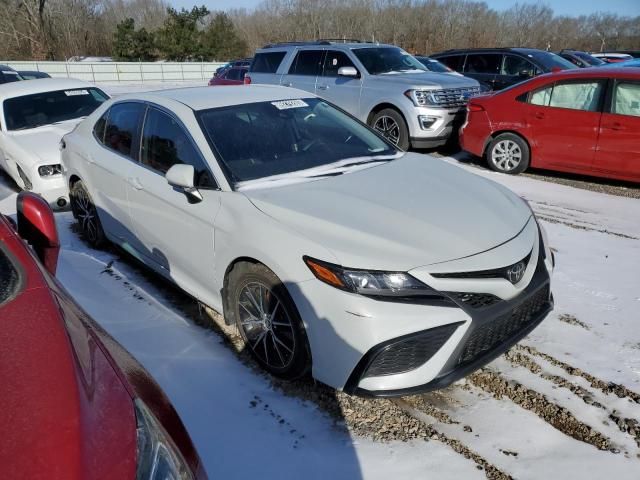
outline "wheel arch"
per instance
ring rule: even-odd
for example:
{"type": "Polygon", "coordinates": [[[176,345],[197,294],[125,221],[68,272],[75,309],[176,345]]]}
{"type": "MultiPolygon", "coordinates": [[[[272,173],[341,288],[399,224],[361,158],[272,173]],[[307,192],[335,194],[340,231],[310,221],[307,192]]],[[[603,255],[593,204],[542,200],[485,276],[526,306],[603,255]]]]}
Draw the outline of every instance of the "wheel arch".
{"type": "Polygon", "coordinates": [[[72,174],[69,179],[68,186],[69,190],[79,181],[81,181],[81,179],[78,175],[74,174],[72,174]]]}
{"type": "Polygon", "coordinates": [[[519,137],[526,143],[529,150],[529,160],[531,166],[533,157],[532,152],[532,148],[531,144],[527,138],[522,133],[515,130],[509,129],[504,129],[502,130],[498,130],[494,132],[488,136],[484,143],[483,150],[483,158],[486,159],[487,153],[489,146],[494,139],[499,135],[507,133],[515,135],[519,137]]]}
{"type": "Polygon", "coordinates": [[[226,292],[228,287],[229,277],[230,272],[234,269],[234,267],[240,263],[246,263],[261,264],[273,271],[268,265],[261,261],[255,258],[248,256],[241,256],[232,260],[227,266],[224,273],[223,277],[221,297],[223,309],[223,315],[224,321],[226,325],[232,325],[233,323],[231,320],[229,315],[225,315],[225,311],[228,309],[226,292]]]}
{"type": "Polygon", "coordinates": [[[388,108],[392,109],[398,112],[402,117],[406,124],[408,129],[408,125],[406,117],[402,111],[399,107],[391,103],[387,102],[383,102],[374,106],[369,113],[367,117],[367,125],[371,125],[370,124],[374,116],[381,111],[388,108]]]}

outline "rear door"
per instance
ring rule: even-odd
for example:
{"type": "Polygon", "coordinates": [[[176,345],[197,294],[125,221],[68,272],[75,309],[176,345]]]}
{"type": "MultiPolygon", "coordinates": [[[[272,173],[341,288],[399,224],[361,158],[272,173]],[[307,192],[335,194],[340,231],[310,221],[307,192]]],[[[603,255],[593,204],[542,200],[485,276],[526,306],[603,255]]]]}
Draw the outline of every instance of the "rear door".
{"type": "Polygon", "coordinates": [[[307,91],[311,93],[316,93],[316,85],[317,79],[321,72],[325,53],[325,49],[306,49],[302,50],[298,50],[286,74],[282,76],[281,85],[296,88],[307,91]]]}
{"type": "Polygon", "coordinates": [[[594,159],[601,116],[601,110],[606,84],[605,79],[579,79],[581,80],[559,81],[531,92],[525,111],[534,153],[532,157],[534,166],[567,169],[578,172],[590,170],[594,159]]]}
{"type": "Polygon", "coordinates": [[[633,181],[640,181],[640,80],[633,80],[620,79],[613,81],[610,104],[602,116],[599,139],[593,169],[600,173],[608,173],[623,177],[633,181]]]}
{"type": "Polygon", "coordinates": [[[500,71],[502,63],[502,53],[469,53],[464,66],[464,75],[475,79],[482,84],[487,85],[492,91],[495,87],[495,80],[500,71]]]}
{"type": "Polygon", "coordinates": [[[362,85],[362,78],[360,74],[358,77],[338,76],[338,70],[342,67],[352,67],[358,70],[347,54],[341,51],[333,50],[327,50],[324,60],[321,74],[317,82],[316,93],[327,100],[335,104],[357,117],[359,117],[360,111],[360,96],[362,85]]]}

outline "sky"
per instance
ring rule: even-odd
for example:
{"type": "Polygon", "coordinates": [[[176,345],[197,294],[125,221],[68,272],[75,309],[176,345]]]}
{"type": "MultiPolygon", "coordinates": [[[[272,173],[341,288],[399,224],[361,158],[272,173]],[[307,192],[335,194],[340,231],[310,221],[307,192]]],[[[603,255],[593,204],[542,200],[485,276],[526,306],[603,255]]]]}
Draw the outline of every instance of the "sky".
{"type": "MultiPolygon", "coordinates": [[[[607,0],[606,2],[578,0],[556,0],[545,2],[552,7],[557,14],[576,16],[582,14],[589,14],[599,11],[605,11],[621,15],[640,16],[640,0],[607,0]]],[[[171,5],[178,8],[182,7],[189,8],[195,5],[205,5],[211,10],[225,10],[231,8],[246,8],[250,9],[259,4],[261,0],[168,0],[171,5]]],[[[492,8],[499,10],[507,9],[515,4],[516,0],[483,0],[492,8]]],[[[529,0],[521,0],[521,3],[527,3],[529,0]]],[[[530,3],[536,3],[531,0],[530,3]]]]}

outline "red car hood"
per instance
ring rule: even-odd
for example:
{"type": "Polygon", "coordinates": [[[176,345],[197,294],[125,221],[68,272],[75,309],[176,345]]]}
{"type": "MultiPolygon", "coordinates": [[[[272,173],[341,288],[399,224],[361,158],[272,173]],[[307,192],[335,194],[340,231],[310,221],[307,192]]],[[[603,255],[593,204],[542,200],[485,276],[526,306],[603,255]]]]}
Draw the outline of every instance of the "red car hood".
{"type": "Polygon", "coordinates": [[[2,435],[0,439],[0,468],[3,478],[56,479],[123,479],[135,477],[136,424],[131,397],[93,337],[79,323],[69,322],[66,329],[59,304],[37,268],[15,236],[4,236],[0,221],[0,246],[21,268],[22,284],[18,296],[0,307],[0,377],[3,383],[0,395],[2,435]]]}

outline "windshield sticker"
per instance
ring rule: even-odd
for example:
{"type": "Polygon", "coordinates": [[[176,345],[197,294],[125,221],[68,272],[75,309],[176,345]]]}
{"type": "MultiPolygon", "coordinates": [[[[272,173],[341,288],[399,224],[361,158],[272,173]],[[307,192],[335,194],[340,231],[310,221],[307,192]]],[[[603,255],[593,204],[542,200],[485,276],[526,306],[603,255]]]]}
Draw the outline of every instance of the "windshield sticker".
{"type": "Polygon", "coordinates": [[[70,96],[85,95],[89,95],[89,94],[88,90],[83,89],[81,90],[74,90],[64,91],[65,95],[70,96]]]}
{"type": "Polygon", "coordinates": [[[293,99],[291,100],[285,100],[273,102],[270,103],[280,110],[284,110],[294,108],[300,108],[309,106],[307,103],[300,99],[293,99]]]}

